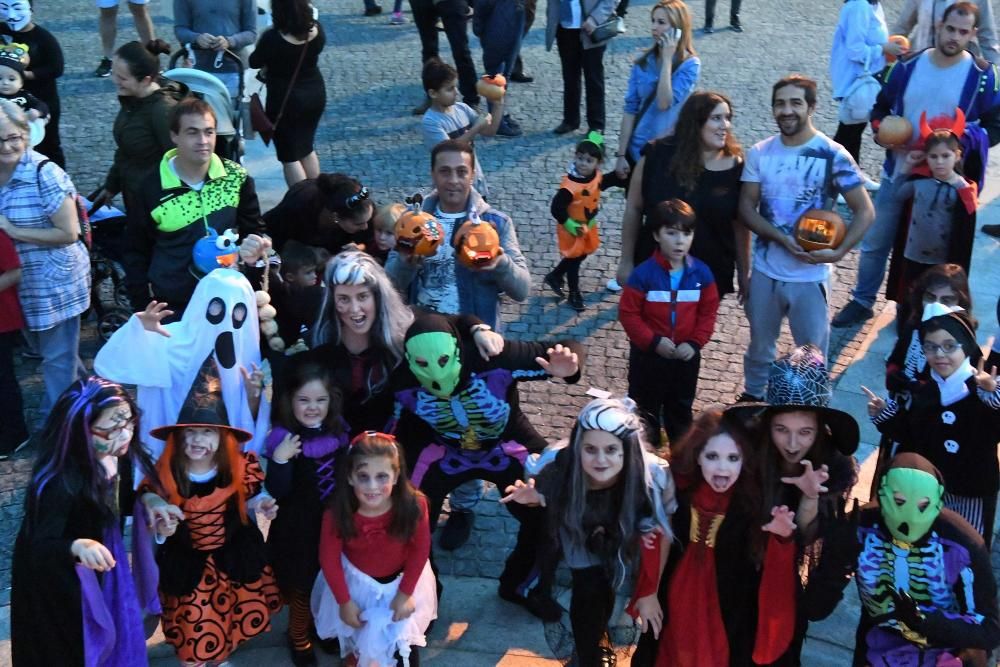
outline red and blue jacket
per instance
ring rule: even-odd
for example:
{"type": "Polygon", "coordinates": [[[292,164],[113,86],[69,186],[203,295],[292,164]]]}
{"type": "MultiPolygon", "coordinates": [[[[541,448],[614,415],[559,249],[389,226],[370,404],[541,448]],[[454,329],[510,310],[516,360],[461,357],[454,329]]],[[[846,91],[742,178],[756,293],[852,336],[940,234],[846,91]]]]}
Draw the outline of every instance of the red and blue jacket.
{"type": "Polygon", "coordinates": [[[667,338],[677,345],[687,343],[699,350],[708,342],[714,330],[720,300],[712,272],[704,262],[687,255],[677,290],[671,289],[670,262],[656,249],[653,255],[634,269],[627,281],[619,305],[619,318],[632,344],[641,351],[652,352],[663,337],[667,338]]]}

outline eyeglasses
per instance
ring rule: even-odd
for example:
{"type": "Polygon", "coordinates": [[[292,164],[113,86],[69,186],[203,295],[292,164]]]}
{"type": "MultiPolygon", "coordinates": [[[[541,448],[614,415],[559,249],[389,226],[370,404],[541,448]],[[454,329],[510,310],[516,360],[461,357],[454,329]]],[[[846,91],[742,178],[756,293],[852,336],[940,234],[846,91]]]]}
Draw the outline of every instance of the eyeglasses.
{"type": "Polygon", "coordinates": [[[930,342],[926,342],[922,344],[923,351],[926,357],[937,356],[948,356],[961,349],[961,345],[956,342],[948,342],[941,345],[930,342]]]}
{"type": "Polygon", "coordinates": [[[112,427],[105,429],[99,428],[91,425],[90,432],[94,435],[107,440],[112,440],[116,439],[125,431],[134,432],[136,422],[136,418],[131,418],[121,423],[117,423],[112,427]]]}
{"type": "Polygon", "coordinates": [[[24,137],[21,135],[13,135],[8,137],[0,138],[0,146],[9,145],[13,147],[22,144],[24,141],[24,137]]]}

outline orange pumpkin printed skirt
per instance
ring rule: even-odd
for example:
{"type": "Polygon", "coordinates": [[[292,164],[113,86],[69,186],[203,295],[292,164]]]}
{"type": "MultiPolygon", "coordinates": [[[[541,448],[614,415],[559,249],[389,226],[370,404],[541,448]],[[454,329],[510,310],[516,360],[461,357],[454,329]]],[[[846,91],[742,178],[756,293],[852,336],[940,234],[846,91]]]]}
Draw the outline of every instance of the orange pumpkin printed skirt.
{"type": "Polygon", "coordinates": [[[600,242],[597,223],[593,228],[584,225],[584,233],[580,236],[574,236],[567,231],[562,224],[556,224],[559,253],[564,257],[571,259],[594,253],[598,249],[600,242]]]}
{"type": "Polygon", "coordinates": [[[216,567],[213,555],[209,556],[200,581],[191,593],[178,597],[161,594],[163,632],[167,642],[175,647],[178,659],[183,662],[223,661],[241,642],[269,630],[271,616],[281,608],[280,595],[270,566],[266,566],[257,582],[244,584],[236,583],[216,567]]]}

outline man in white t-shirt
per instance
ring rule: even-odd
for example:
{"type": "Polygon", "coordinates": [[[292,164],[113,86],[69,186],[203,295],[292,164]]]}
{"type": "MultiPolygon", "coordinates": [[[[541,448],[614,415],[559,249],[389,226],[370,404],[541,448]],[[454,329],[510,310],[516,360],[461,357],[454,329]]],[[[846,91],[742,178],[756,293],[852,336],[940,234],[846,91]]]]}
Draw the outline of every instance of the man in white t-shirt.
{"type": "Polygon", "coordinates": [[[745,389],[739,401],[761,401],[765,395],[769,366],[776,356],[776,344],[783,318],[787,318],[796,345],[814,344],[827,356],[829,325],[827,309],[829,265],[838,261],[859,241],[873,221],[874,211],[857,165],[844,148],[814,128],[812,119],[816,106],[816,83],[808,78],[794,74],[775,83],[772,93],[772,112],[781,133],[755,144],[747,154],[739,207],[742,219],[756,235],[752,272],[746,306],[752,336],[744,360],[745,389]],[[806,251],[793,239],[793,228],[800,215],[811,209],[831,210],[838,194],[843,195],[854,216],[843,242],[837,249],[806,251]]]}

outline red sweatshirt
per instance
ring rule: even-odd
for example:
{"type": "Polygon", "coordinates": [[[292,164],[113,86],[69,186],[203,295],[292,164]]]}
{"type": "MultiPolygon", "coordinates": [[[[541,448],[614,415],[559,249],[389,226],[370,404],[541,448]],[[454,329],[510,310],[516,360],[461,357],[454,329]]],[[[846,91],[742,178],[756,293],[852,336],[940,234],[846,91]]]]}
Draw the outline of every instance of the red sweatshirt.
{"type": "Polygon", "coordinates": [[[326,580],[338,604],[345,604],[352,599],[346,583],[341,560],[342,552],[355,567],[374,578],[388,577],[402,570],[403,575],[399,590],[408,595],[412,595],[420,575],[429,557],[431,542],[426,498],[420,497],[421,517],[409,541],[403,542],[389,535],[388,530],[392,516],[392,510],[376,517],[367,517],[355,512],[354,519],[357,535],[346,542],[341,537],[332,512],[328,510],[324,513],[321,530],[319,561],[326,580]]]}

